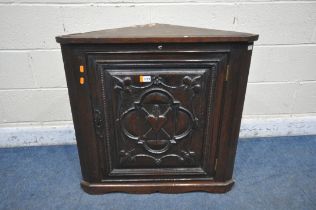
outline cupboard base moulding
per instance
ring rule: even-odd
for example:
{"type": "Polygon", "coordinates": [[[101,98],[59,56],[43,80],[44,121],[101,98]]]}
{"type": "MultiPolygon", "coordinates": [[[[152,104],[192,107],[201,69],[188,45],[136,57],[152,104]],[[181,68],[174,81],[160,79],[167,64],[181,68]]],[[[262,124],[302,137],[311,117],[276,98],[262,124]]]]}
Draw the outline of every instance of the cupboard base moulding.
{"type": "Polygon", "coordinates": [[[231,189],[234,184],[234,180],[233,179],[224,182],[204,181],[180,181],[146,182],[139,182],[109,183],[91,183],[84,181],[81,182],[81,186],[84,191],[90,194],[101,194],[113,192],[119,192],[136,193],[140,194],[145,193],[154,193],[158,192],[165,193],[180,193],[197,191],[201,191],[213,193],[223,193],[227,192],[231,189]]]}

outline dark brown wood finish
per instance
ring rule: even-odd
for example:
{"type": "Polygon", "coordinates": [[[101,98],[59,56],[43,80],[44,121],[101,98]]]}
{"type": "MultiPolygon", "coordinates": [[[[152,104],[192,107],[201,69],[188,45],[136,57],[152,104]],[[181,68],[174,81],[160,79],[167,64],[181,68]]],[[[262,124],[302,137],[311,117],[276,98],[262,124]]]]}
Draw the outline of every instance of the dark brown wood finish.
{"type": "Polygon", "coordinates": [[[57,37],[57,41],[61,43],[69,94],[83,178],[81,185],[86,192],[93,194],[121,191],[121,192],[144,193],[158,192],[173,193],[193,191],[202,191],[222,193],[230,190],[233,184],[232,174],[250,62],[253,42],[257,39],[258,35],[158,24],[100,31],[57,37]],[[149,76],[151,81],[141,83],[140,76],[149,76]]]}
{"type": "Polygon", "coordinates": [[[258,40],[258,35],[246,33],[199,28],[192,27],[178,26],[166,24],[149,24],[147,25],[138,25],[130,27],[103,30],[84,33],[73,34],[55,37],[58,43],[65,44],[73,43],[80,44],[84,44],[121,43],[145,43],[180,42],[184,43],[207,42],[252,42],[258,40]]]}

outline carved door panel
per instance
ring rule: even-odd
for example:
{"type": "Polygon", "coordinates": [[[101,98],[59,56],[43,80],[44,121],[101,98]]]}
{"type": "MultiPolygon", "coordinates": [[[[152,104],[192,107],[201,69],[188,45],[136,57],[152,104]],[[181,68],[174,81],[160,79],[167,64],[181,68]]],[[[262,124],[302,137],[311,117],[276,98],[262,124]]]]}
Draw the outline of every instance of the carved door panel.
{"type": "Polygon", "coordinates": [[[142,60],[140,55],[121,59],[116,56],[114,60],[110,55],[89,55],[88,60],[91,73],[91,81],[90,85],[95,113],[95,126],[96,134],[100,141],[100,158],[104,168],[104,176],[120,177],[125,176],[143,176],[164,175],[168,176],[185,175],[197,175],[211,178],[215,169],[210,157],[215,157],[216,148],[212,148],[216,139],[211,137],[212,124],[212,114],[214,110],[216,86],[224,85],[220,75],[226,64],[226,55],[213,55],[197,61],[188,58],[176,59],[171,56],[167,59],[155,58],[142,60]]]}

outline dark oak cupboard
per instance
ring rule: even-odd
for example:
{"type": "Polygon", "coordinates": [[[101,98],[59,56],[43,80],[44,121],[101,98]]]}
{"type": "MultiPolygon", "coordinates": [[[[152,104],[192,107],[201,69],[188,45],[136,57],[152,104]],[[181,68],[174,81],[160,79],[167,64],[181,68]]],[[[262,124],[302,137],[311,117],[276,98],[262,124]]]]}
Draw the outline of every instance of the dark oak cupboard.
{"type": "Polygon", "coordinates": [[[171,193],[194,191],[202,191],[222,193],[230,190],[234,182],[232,178],[233,168],[251,56],[253,44],[259,35],[161,24],[146,25],[60,36],[55,38],[61,45],[78,148],[83,179],[81,186],[87,193],[96,194],[116,191],[138,193],[164,192],[171,193]]]}

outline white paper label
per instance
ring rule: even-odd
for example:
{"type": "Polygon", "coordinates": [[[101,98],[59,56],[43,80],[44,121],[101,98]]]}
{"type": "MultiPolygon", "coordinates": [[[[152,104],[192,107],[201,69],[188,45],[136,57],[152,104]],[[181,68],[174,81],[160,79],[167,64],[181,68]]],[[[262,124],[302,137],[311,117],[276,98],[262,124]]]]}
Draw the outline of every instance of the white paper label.
{"type": "Polygon", "coordinates": [[[151,76],[140,76],[140,81],[141,83],[146,82],[151,82],[151,76]]]}
{"type": "Polygon", "coordinates": [[[252,50],[253,49],[253,45],[249,45],[248,48],[248,50],[252,50]]]}

